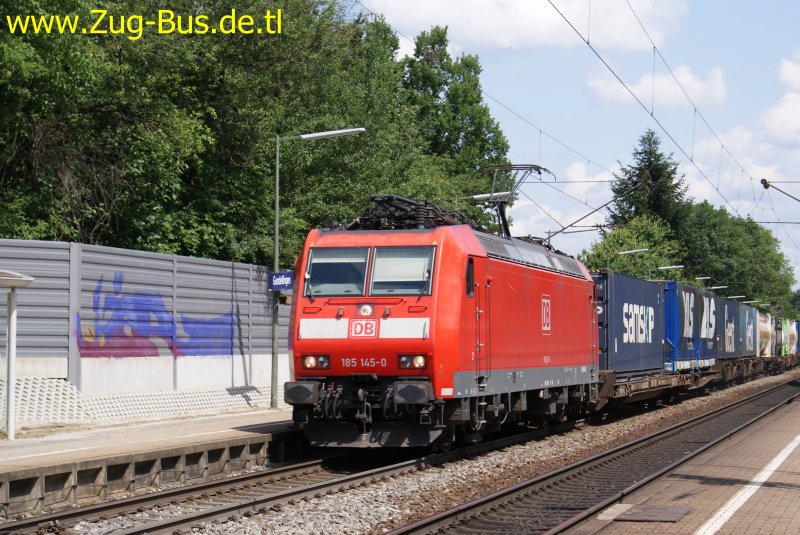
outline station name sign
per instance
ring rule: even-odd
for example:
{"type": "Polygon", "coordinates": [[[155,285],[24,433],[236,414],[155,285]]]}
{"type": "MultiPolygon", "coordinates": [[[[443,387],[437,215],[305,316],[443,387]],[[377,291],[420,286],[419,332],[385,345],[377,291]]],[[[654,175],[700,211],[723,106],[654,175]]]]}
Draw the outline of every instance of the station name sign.
{"type": "Polygon", "coordinates": [[[293,271],[283,271],[281,272],[269,272],[268,286],[270,291],[278,291],[291,290],[293,287],[293,271]]]}

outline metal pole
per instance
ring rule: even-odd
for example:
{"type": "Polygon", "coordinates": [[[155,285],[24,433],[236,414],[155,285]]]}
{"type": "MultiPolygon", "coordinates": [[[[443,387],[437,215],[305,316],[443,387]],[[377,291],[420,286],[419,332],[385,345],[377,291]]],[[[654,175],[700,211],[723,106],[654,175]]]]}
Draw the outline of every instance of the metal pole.
{"type": "MultiPolygon", "coordinates": [[[[278,384],[279,324],[278,312],[279,308],[278,292],[273,289],[272,304],[272,351],[271,374],[270,407],[273,409],[278,409],[278,384]]],[[[280,220],[279,211],[279,186],[280,182],[279,178],[280,160],[280,136],[276,135],[276,145],[274,211],[274,251],[273,272],[279,271],[279,224],[280,220]]]]}
{"type": "Polygon", "coordinates": [[[6,386],[6,418],[7,440],[14,440],[15,436],[15,412],[16,358],[16,289],[11,287],[7,298],[8,312],[6,346],[7,365],[6,386]]]}

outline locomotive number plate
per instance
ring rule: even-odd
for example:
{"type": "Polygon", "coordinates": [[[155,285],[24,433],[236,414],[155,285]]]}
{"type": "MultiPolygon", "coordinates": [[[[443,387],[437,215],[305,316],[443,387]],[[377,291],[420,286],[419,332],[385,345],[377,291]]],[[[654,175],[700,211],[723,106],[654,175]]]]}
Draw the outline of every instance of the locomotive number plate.
{"type": "Polygon", "coordinates": [[[376,319],[352,319],[350,322],[349,335],[351,338],[364,337],[368,337],[372,338],[376,337],[378,328],[376,319]]]}
{"type": "Polygon", "coordinates": [[[364,368],[379,368],[377,367],[385,368],[388,364],[388,360],[385,358],[342,358],[342,366],[345,368],[355,368],[359,367],[364,368]]]}

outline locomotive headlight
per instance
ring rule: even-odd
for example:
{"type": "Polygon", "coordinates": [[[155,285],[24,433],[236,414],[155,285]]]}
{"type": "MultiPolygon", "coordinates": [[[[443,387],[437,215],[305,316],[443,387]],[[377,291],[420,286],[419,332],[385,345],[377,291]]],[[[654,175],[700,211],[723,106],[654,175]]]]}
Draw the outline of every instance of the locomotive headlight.
{"type": "Polygon", "coordinates": [[[423,355],[400,355],[398,358],[398,364],[401,369],[422,369],[426,367],[426,357],[423,355]]]}
{"type": "Polygon", "coordinates": [[[363,316],[371,316],[373,312],[373,307],[372,305],[368,303],[363,303],[365,304],[360,304],[358,308],[358,315],[363,316]]]}
{"type": "Polygon", "coordinates": [[[302,367],[305,369],[330,369],[330,360],[329,356],[325,355],[315,356],[310,355],[303,357],[302,367]]]}

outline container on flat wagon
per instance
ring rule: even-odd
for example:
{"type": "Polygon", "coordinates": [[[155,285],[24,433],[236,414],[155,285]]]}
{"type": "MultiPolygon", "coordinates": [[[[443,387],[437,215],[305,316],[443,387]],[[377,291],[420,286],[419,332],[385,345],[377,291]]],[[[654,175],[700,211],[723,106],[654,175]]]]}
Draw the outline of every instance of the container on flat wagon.
{"type": "Polygon", "coordinates": [[[774,330],[772,318],[769,313],[763,313],[759,312],[758,315],[757,325],[758,331],[758,355],[762,357],[772,357],[772,343],[774,330]]]}
{"type": "Polygon", "coordinates": [[[754,357],[758,355],[758,345],[757,326],[758,310],[753,306],[741,304],[739,307],[739,326],[738,333],[740,348],[740,357],[754,357]]]}
{"type": "Polygon", "coordinates": [[[642,280],[608,270],[602,270],[598,273],[591,273],[597,286],[600,365],[601,370],[614,370],[618,379],[625,380],[663,372],[664,367],[663,356],[664,323],[663,312],[663,292],[660,284],[642,280]]]}
{"type": "Polygon", "coordinates": [[[797,343],[798,345],[798,320],[788,320],[788,355],[796,355],[798,352],[797,343]]]}
{"type": "Polygon", "coordinates": [[[789,347],[789,320],[785,318],[782,318],[778,320],[776,318],[776,330],[779,326],[780,330],[780,337],[777,343],[779,351],[779,356],[786,356],[790,354],[789,347]]]}
{"type": "Polygon", "coordinates": [[[719,298],[712,293],[672,281],[664,281],[665,329],[664,366],[667,371],[679,371],[705,369],[715,365],[717,356],[716,325],[719,298]]]}
{"type": "Polygon", "coordinates": [[[740,306],[745,306],[724,298],[717,298],[717,331],[718,357],[726,359],[737,358],[742,357],[742,350],[738,332],[740,328],[739,323],[739,312],[740,306]]]}

